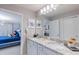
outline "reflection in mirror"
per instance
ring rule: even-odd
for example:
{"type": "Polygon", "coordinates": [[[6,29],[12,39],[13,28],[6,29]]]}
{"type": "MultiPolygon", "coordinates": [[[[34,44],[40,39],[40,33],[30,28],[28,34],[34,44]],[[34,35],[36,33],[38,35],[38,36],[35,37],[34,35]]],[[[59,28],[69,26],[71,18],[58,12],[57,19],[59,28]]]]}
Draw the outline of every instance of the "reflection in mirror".
{"type": "Polygon", "coordinates": [[[59,20],[58,19],[56,20],[50,20],[49,22],[50,30],[49,28],[50,37],[56,38],[59,39],[59,20]]]}
{"type": "Polygon", "coordinates": [[[41,34],[42,34],[41,37],[47,37],[52,38],[59,39],[59,20],[58,19],[54,20],[46,17],[41,16],[43,17],[40,17],[41,21],[41,25],[42,29],[41,34]]]}

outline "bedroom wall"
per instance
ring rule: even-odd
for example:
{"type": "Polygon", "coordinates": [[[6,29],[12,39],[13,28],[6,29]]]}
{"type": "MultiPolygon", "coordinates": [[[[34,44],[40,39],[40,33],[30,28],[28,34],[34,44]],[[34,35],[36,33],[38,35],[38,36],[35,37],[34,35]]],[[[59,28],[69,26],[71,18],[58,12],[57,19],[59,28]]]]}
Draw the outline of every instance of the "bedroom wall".
{"type": "Polygon", "coordinates": [[[20,29],[20,21],[21,21],[21,18],[20,15],[18,15],[8,11],[5,11],[0,9],[0,36],[7,36],[10,35],[13,31],[20,29]],[[1,16],[1,15],[3,15],[1,16]],[[4,16],[2,17],[2,16],[4,16]],[[4,17],[4,18],[3,17],[4,17]]]}
{"type": "Polygon", "coordinates": [[[6,23],[1,25],[0,23],[0,36],[8,36],[14,31],[20,29],[20,28],[19,24],[13,23],[6,23]]]}

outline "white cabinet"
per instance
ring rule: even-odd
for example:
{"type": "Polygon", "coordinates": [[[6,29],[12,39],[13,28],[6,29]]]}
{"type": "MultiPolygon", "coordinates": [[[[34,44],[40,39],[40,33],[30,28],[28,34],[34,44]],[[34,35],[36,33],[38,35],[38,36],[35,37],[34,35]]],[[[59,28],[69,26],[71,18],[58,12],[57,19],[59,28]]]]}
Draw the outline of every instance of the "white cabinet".
{"type": "Polygon", "coordinates": [[[61,54],[57,52],[46,47],[40,44],[38,44],[38,48],[37,52],[38,50],[38,55],[59,55],[61,54]]]}
{"type": "Polygon", "coordinates": [[[32,46],[33,42],[29,40],[27,40],[27,54],[30,55],[32,54],[32,46]]]}
{"type": "Polygon", "coordinates": [[[46,55],[59,55],[61,54],[57,52],[48,48],[43,46],[43,53],[46,55]]]}
{"type": "Polygon", "coordinates": [[[30,40],[27,40],[27,55],[58,55],[60,54],[56,52],[40,44],[30,40]]]}
{"type": "Polygon", "coordinates": [[[30,55],[37,55],[37,43],[34,42],[30,40],[27,40],[27,54],[30,55]]]}
{"type": "Polygon", "coordinates": [[[44,55],[43,52],[43,46],[39,44],[38,45],[38,51],[37,49],[38,55],[44,55]]]}
{"type": "Polygon", "coordinates": [[[37,50],[38,46],[37,48],[37,43],[33,42],[32,50],[34,55],[37,55],[37,50]]]}

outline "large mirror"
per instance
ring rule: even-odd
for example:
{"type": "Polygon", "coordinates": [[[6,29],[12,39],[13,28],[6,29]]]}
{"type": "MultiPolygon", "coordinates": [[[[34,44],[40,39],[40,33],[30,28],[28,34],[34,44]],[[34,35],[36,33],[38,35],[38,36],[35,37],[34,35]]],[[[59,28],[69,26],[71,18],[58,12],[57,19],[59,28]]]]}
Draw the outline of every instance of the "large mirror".
{"type": "MultiPolygon", "coordinates": [[[[50,6],[52,7],[52,5],[46,5],[48,6],[46,7],[50,9],[44,9],[46,8],[45,7],[40,10],[40,14],[41,13],[39,17],[40,18],[42,23],[41,22],[42,28],[42,33],[43,35],[41,36],[45,36],[45,33],[47,33],[47,36],[51,38],[54,38],[62,40],[67,40],[71,38],[76,38],[78,40],[79,35],[78,34],[79,30],[78,32],[79,29],[78,28],[79,22],[78,17],[79,19],[79,15],[78,15],[74,13],[72,12],[74,11],[68,12],[67,11],[67,10],[63,12],[63,11],[62,9],[67,6],[68,9],[71,5],[70,4],[68,8],[68,5],[63,4],[65,5],[57,4],[58,5],[53,5],[54,6],[53,9],[54,8],[51,12],[51,8],[49,8],[50,6]],[[58,11],[62,10],[61,12],[58,11]],[[48,11],[46,12],[45,10],[46,10],[48,11]]],[[[73,6],[75,6],[74,4],[73,6]]]]}

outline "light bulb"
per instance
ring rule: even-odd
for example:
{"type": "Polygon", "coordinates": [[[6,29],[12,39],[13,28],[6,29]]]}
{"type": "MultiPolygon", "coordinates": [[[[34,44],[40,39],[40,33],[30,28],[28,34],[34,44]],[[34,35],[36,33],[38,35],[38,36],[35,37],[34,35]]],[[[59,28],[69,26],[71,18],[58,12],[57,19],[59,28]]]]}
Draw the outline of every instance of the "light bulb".
{"type": "Polygon", "coordinates": [[[56,9],[58,5],[56,4],[51,4],[51,6],[50,4],[51,8],[55,10],[56,9]]]}
{"type": "Polygon", "coordinates": [[[48,6],[47,4],[47,10],[51,9],[50,8],[49,4],[48,6]]]}
{"type": "Polygon", "coordinates": [[[43,10],[41,9],[40,11],[42,15],[43,11],[43,10]]]}
{"type": "Polygon", "coordinates": [[[44,6],[43,11],[46,12],[46,8],[44,6]]]}
{"type": "Polygon", "coordinates": [[[54,8],[54,4],[51,4],[50,7],[53,8],[54,8]]]}

